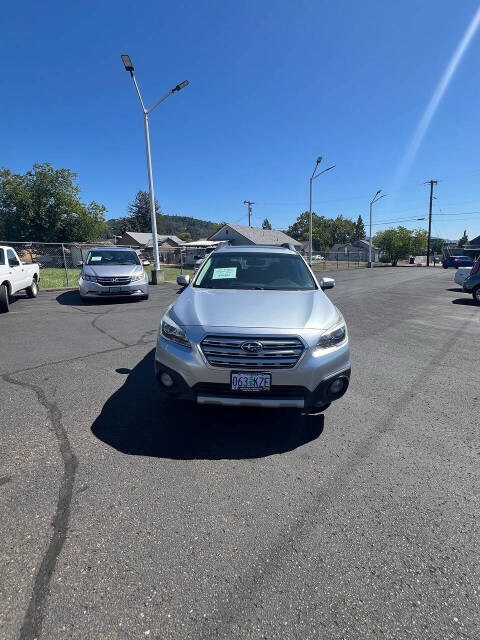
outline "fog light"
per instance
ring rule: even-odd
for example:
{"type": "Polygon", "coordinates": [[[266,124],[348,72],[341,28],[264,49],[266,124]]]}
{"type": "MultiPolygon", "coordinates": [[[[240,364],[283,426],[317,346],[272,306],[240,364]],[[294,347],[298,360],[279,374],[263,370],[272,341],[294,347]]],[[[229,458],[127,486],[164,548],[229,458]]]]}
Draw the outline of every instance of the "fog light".
{"type": "Polygon", "coordinates": [[[329,385],[328,389],[328,393],[329,395],[333,395],[335,396],[340,394],[344,391],[346,386],[346,382],[344,378],[338,378],[335,380],[329,385]]]}
{"type": "Polygon", "coordinates": [[[170,374],[164,372],[164,373],[161,374],[160,379],[161,383],[167,388],[172,387],[174,383],[173,379],[170,375],[170,374]]]}

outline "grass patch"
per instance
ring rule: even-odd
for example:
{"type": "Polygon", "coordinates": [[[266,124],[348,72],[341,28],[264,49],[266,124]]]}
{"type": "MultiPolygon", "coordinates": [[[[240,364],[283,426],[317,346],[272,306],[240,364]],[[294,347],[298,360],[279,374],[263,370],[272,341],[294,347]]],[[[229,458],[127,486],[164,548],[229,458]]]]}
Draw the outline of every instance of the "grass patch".
{"type": "MultiPolygon", "coordinates": [[[[40,270],[40,284],[41,288],[56,288],[77,287],[80,269],[67,268],[68,278],[68,285],[65,270],[62,268],[45,268],[40,270]]],[[[162,266],[165,276],[165,280],[175,282],[177,275],[181,274],[181,267],[171,266],[162,266]]],[[[183,274],[193,276],[193,269],[189,269],[183,268],[183,274]]],[[[151,281],[152,266],[147,266],[145,269],[151,281]]]]}
{"type": "MultiPolygon", "coordinates": [[[[175,282],[178,275],[181,275],[182,271],[181,271],[180,267],[174,266],[162,266],[161,264],[161,268],[164,272],[166,281],[170,281],[175,282]]],[[[193,269],[187,268],[183,268],[183,274],[188,275],[193,276],[193,269]]],[[[146,266],[145,269],[149,276],[149,280],[151,281],[151,271],[153,270],[153,266],[146,266]]]]}
{"type": "Polygon", "coordinates": [[[64,268],[45,268],[40,270],[40,288],[63,288],[68,286],[75,287],[78,285],[78,278],[81,270],[71,268],[67,269],[69,284],[67,284],[66,274],[64,268]]]}

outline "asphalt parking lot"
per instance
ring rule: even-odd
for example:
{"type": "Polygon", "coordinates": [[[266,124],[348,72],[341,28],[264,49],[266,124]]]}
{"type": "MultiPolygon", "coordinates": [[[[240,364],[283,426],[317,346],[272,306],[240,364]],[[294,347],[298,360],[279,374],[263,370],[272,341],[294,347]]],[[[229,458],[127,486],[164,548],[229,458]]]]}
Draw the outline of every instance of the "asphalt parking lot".
{"type": "Polygon", "coordinates": [[[480,369],[479,364],[480,308],[455,286],[453,269],[386,268],[335,273],[337,287],[329,294],[348,320],[352,350],[352,379],[349,393],[318,418],[287,412],[188,407],[176,410],[160,399],[153,376],[153,349],[160,316],[177,294],[174,284],[152,287],[150,301],[83,305],[75,292],[41,292],[37,300],[18,299],[0,320],[1,463],[0,480],[0,637],[7,639],[127,639],[288,638],[327,640],[477,638],[480,626],[478,525],[480,369]]]}

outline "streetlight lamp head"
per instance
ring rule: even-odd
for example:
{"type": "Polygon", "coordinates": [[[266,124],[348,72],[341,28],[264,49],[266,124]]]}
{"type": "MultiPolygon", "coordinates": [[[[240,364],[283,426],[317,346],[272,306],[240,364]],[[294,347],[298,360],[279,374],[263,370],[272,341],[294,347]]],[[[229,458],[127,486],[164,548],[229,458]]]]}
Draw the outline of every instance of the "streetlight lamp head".
{"type": "Polygon", "coordinates": [[[175,91],[179,91],[184,88],[189,84],[189,81],[187,80],[184,81],[176,85],[172,91],[175,92],[175,91]]]}
{"type": "Polygon", "coordinates": [[[128,72],[133,72],[134,68],[130,58],[129,55],[124,54],[120,56],[124,64],[125,68],[128,72]]]}
{"type": "Polygon", "coordinates": [[[376,192],[375,196],[376,196],[381,193],[382,190],[380,189],[376,192]]]}
{"type": "Polygon", "coordinates": [[[317,165],[321,163],[322,159],[322,156],[318,156],[316,161],[317,165]]]}

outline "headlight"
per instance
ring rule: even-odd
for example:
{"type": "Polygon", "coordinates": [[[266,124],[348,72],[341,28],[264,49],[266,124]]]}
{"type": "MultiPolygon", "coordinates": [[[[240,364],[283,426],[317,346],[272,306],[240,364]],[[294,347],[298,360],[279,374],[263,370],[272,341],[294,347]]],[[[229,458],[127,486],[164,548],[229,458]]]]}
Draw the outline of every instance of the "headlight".
{"type": "Polygon", "coordinates": [[[163,317],[161,323],[161,332],[163,337],[168,340],[176,343],[190,348],[191,346],[187,336],[184,330],[179,327],[170,317],[167,312],[163,317]]]}
{"type": "Polygon", "coordinates": [[[343,320],[330,327],[320,337],[316,346],[317,349],[323,349],[328,348],[339,345],[345,341],[346,337],[346,326],[343,320]]]}
{"type": "Polygon", "coordinates": [[[83,273],[81,276],[83,280],[95,282],[97,281],[97,277],[96,276],[88,275],[83,273]]]}
{"type": "Polygon", "coordinates": [[[145,273],[139,273],[141,274],[136,274],[132,275],[131,280],[131,282],[137,281],[145,279],[145,273]]]}

